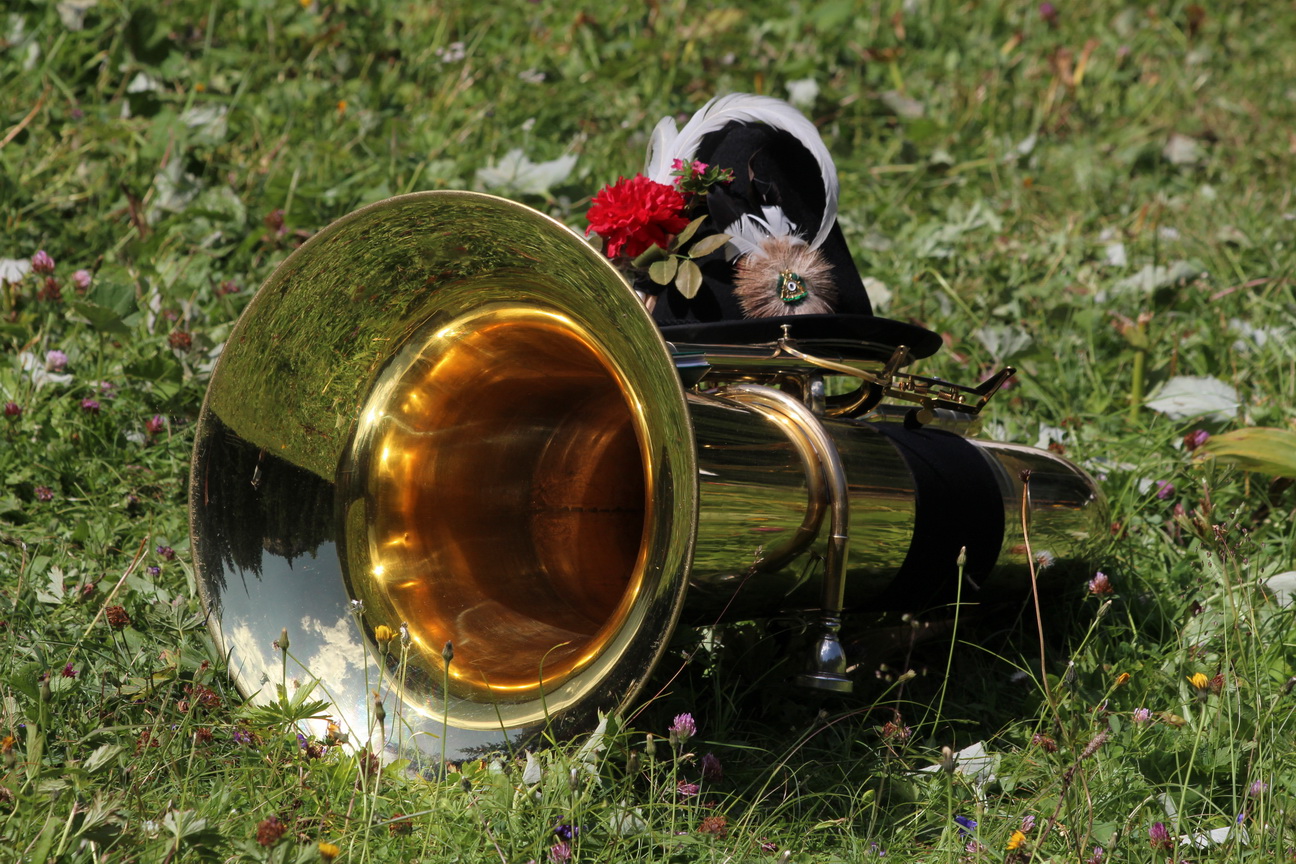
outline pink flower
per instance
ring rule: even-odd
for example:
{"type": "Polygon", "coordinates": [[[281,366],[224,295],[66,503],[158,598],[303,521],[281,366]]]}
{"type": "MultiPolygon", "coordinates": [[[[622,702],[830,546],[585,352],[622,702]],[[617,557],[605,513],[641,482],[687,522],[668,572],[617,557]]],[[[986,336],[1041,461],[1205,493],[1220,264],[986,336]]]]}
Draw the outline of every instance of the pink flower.
{"type": "Polygon", "coordinates": [[[17,403],[10,401],[4,405],[4,413],[5,417],[15,419],[21,417],[22,413],[22,408],[17,403]]]}
{"type": "Polygon", "coordinates": [[[68,362],[68,358],[66,354],[60,350],[55,349],[47,352],[45,359],[45,365],[46,371],[57,373],[62,372],[66,367],[68,362]]]}
{"type": "Polygon", "coordinates": [[[99,413],[101,406],[98,401],[90,398],[86,398],[82,400],[81,405],[82,410],[90,414],[95,414],[99,413]]]}
{"type": "Polygon", "coordinates": [[[1132,719],[1135,724],[1142,725],[1147,724],[1151,719],[1151,713],[1149,709],[1145,707],[1140,707],[1134,711],[1132,719]]]}
{"type": "Polygon", "coordinates": [[[1202,429],[1197,429],[1185,435],[1183,441],[1185,449],[1190,452],[1194,451],[1205,443],[1210,437],[1210,433],[1202,429]]]}
{"type": "Polygon", "coordinates": [[[697,784],[680,780],[677,786],[677,790],[680,797],[686,798],[698,795],[701,787],[697,784]]]}
{"type": "Polygon", "coordinates": [[[37,486],[34,490],[35,497],[40,501],[45,502],[53,501],[54,493],[49,487],[43,486],[37,486]]]}
{"type": "Polygon", "coordinates": [[[716,783],[722,780],[724,775],[723,768],[719,759],[712,753],[706,753],[701,760],[701,772],[703,780],[709,783],[716,783]]]}
{"type": "Polygon", "coordinates": [[[31,260],[32,270],[36,273],[43,275],[53,274],[55,267],[55,263],[51,256],[44,250],[39,250],[33,256],[31,260]]]}
{"type": "Polygon", "coordinates": [[[145,423],[145,431],[150,437],[155,436],[164,431],[166,424],[165,419],[160,415],[155,415],[145,423]]]}
{"type": "Polygon", "coordinates": [[[78,269],[73,274],[72,278],[76,287],[79,292],[84,292],[91,286],[92,276],[88,270],[82,269],[78,269]]]}
{"type": "Polygon", "coordinates": [[[654,182],[641,174],[629,179],[620,178],[616,184],[604,187],[594,198],[587,215],[590,225],[587,233],[595,233],[606,240],[605,252],[609,258],[625,256],[633,259],[653,246],[667,247],[672,236],[680,232],[689,224],[684,197],[674,187],[654,182]]]}
{"type": "Polygon", "coordinates": [[[708,168],[708,164],[696,160],[691,163],[690,169],[692,174],[695,178],[699,178],[704,175],[708,168]]]}
{"type": "Polygon", "coordinates": [[[1098,571],[1092,579],[1088,583],[1088,589],[1092,594],[1099,595],[1105,595],[1113,593],[1114,589],[1108,577],[1103,572],[1098,571]]]}
{"type": "Polygon", "coordinates": [[[1175,485],[1169,481],[1157,481],[1157,486],[1156,497],[1161,500],[1165,500],[1175,493],[1175,485]]]}
{"type": "Polygon", "coordinates": [[[684,746],[690,738],[696,734],[696,724],[691,714],[685,713],[676,716],[668,731],[672,746],[684,746]]]}
{"type": "Polygon", "coordinates": [[[1149,841],[1152,848],[1158,851],[1170,851],[1174,848],[1174,843],[1165,824],[1161,822],[1155,822],[1149,830],[1149,841]]]}

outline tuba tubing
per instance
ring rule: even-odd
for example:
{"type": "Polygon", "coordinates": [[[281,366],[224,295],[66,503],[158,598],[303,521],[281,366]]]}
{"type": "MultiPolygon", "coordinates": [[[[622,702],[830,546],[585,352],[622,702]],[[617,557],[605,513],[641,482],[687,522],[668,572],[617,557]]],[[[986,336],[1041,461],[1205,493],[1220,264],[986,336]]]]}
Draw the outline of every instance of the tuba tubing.
{"type": "MultiPolygon", "coordinates": [[[[631,706],[667,649],[675,627],[802,613],[817,632],[799,682],[841,692],[851,684],[839,629],[892,610],[923,612],[956,603],[1018,602],[1032,591],[1032,569],[1041,592],[1063,589],[1108,535],[1105,505],[1091,477],[1055,454],[967,437],[975,421],[959,413],[964,393],[942,390],[954,411],[923,404],[924,427],[885,402],[860,418],[835,409],[823,377],[837,367],[793,349],[796,324],[779,346],[669,346],[619,272],[568,228],[522,205],[471,192],[400,195],[341,218],[289,255],[251,301],[222,348],[197,425],[189,491],[195,577],[215,642],[240,690],[255,703],[313,691],[357,746],[422,763],[469,758],[524,743],[544,731],[559,738],[590,730],[599,715],[631,706]],[[374,698],[383,701],[387,722],[374,721],[374,698]]],[[[941,381],[897,376],[890,392],[921,398],[941,381]]],[[[888,382],[905,355],[899,351],[881,374],[888,382]]],[[[303,724],[322,737],[326,720],[303,724]]]]}

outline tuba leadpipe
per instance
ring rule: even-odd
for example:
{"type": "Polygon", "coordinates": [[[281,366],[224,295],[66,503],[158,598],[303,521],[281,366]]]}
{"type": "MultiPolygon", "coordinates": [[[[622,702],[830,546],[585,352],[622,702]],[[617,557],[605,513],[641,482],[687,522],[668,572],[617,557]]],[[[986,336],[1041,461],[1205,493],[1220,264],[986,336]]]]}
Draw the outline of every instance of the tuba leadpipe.
{"type": "Polygon", "coordinates": [[[198,423],[189,492],[196,578],[213,634],[241,691],[255,702],[314,685],[356,745],[419,757],[461,759],[528,739],[545,728],[558,737],[588,730],[599,712],[621,711],[635,700],[678,626],[802,613],[817,633],[800,682],[839,692],[851,685],[838,635],[843,617],[1019,600],[1031,590],[1032,570],[1042,592],[1066,587],[1109,532],[1102,496],[1084,471],[1052,453],[971,438],[985,393],[902,373],[905,356],[866,360],[798,344],[795,324],[775,343],[746,347],[667,343],[622,276],[574,232],[527,207],[486,195],[436,191],[377,202],[334,223],[287,257],[254,298],[223,346],[198,423]],[[844,376],[858,383],[858,396],[829,395],[831,379],[844,376]],[[372,722],[374,692],[385,702],[386,725],[372,722]],[[274,642],[286,630],[287,656],[274,642]]]}

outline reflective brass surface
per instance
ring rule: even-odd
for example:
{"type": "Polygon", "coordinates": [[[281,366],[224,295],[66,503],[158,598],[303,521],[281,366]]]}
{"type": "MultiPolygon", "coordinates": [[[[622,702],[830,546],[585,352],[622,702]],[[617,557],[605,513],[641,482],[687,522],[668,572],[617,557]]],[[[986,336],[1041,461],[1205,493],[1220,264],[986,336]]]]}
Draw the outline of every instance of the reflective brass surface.
{"type": "MultiPolygon", "coordinates": [[[[895,442],[878,430],[900,419],[887,405],[865,418],[832,417],[821,364],[770,348],[667,347],[645,308],[610,264],[570,230],[526,207],[482,194],[441,192],[391,198],[338,220],[289,256],[256,295],[224,346],[197,427],[189,495],[197,580],[216,640],[242,690],[256,702],[317,684],[355,744],[415,757],[462,759],[521,742],[547,727],[559,738],[592,728],[596,714],[629,706],[664,652],[681,613],[695,624],[807,611],[835,635],[839,610],[880,612],[914,544],[920,489],[895,442]],[[373,718],[374,693],[385,702],[386,723],[373,718]],[[285,629],[291,644],[286,656],[274,643],[285,629]]],[[[983,483],[992,504],[1001,500],[1006,528],[993,574],[978,590],[980,600],[1022,597],[1031,584],[1021,523],[1022,471],[1029,469],[1029,536],[1044,591],[1063,584],[1107,536],[1106,511],[1092,479],[1066,461],[1043,451],[978,441],[961,445],[961,466],[984,458],[994,476],[983,483]]],[[[966,434],[976,421],[935,406],[932,425],[966,434]]],[[[932,604],[951,602],[950,579],[931,585],[932,604]]],[[[842,665],[820,642],[818,667],[828,672],[842,665]]],[[[906,572],[921,596],[929,586],[911,564],[906,572]]]]}
{"type": "Polygon", "coordinates": [[[406,622],[422,663],[441,676],[441,653],[447,641],[455,647],[448,675],[452,694],[477,701],[521,702],[548,693],[597,658],[623,626],[643,581],[646,504],[651,498],[634,413],[622,394],[629,391],[593,338],[568,316],[507,306],[486,306],[413,338],[380,376],[361,412],[355,445],[343,469],[355,475],[355,505],[364,512],[347,542],[351,553],[350,589],[372,615],[381,609],[389,619],[406,622]]]}
{"type": "Polygon", "coordinates": [[[460,759],[533,736],[549,720],[556,736],[591,728],[597,713],[629,704],[665,647],[680,610],[693,543],[697,491],[692,436],[679,380],[656,327],[616,271],[579,236],[529,208],[489,196],[446,192],[402,196],[365,208],[327,227],[286,259],[255,297],[232,332],[215,370],[196,434],[190,504],[197,579],[218,645],[241,689],[256,702],[273,699],[280,685],[291,695],[314,680],[356,745],[382,748],[372,710],[374,691],[385,700],[387,749],[460,759]],[[382,644],[374,637],[380,625],[397,634],[404,623],[411,639],[382,644]],[[455,644],[446,693],[441,653],[446,639],[455,644]],[[286,627],[290,645],[286,664],[274,644],[286,627]]]}

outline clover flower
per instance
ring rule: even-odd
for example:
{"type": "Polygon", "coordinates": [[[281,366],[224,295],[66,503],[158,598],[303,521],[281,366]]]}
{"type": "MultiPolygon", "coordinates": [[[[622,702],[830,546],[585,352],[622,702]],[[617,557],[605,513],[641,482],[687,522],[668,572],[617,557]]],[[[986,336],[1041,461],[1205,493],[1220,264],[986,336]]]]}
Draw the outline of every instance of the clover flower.
{"type": "Polygon", "coordinates": [[[1155,822],[1149,830],[1149,843],[1154,850],[1161,851],[1172,851],[1174,843],[1170,836],[1166,825],[1162,822],[1155,822]]]}
{"type": "Polygon", "coordinates": [[[1183,443],[1186,450],[1190,452],[1194,451],[1200,447],[1208,441],[1210,437],[1210,433],[1203,429],[1197,429],[1185,435],[1183,439],[1183,443]]]}
{"type": "Polygon", "coordinates": [[[697,829],[697,833],[708,834],[717,837],[725,837],[728,833],[727,819],[722,815],[709,815],[702,819],[697,829]]]}
{"type": "Polygon", "coordinates": [[[677,785],[677,791],[680,797],[685,798],[693,797],[699,794],[700,790],[700,786],[695,783],[691,783],[681,780],[677,785]]]}
{"type": "Polygon", "coordinates": [[[106,619],[109,625],[115,630],[121,630],[131,625],[131,619],[124,607],[117,605],[107,606],[105,611],[106,619]]]}
{"type": "Polygon", "coordinates": [[[256,839],[259,845],[266,847],[274,846],[287,831],[287,826],[276,816],[272,816],[260,822],[257,827],[256,839]]]}
{"type": "Polygon", "coordinates": [[[36,251],[31,260],[31,268],[33,272],[43,275],[48,275],[53,273],[55,269],[55,263],[51,256],[44,249],[36,251]]]}
{"type": "Polygon", "coordinates": [[[63,371],[67,365],[68,361],[67,356],[62,350],[54,349],[47,352],[45,358],[45,371],[58,373],[63,371]]]}
{"type": "Polygon", "coordinates": [[[561,841],[552,846],[549,851],[549,859],[556,864],[564,864],[572,859],[572,849],[569,843],[561,841]]]}
{"type": "Polygon", "coordinates": [[[1113,593],[1114,589],[1108,576],[1101,571],[1097,571],[1095,575],[1088,583],[1088,589],[1090,593],[1097,595],[1105,595],[1113,593]]]}
{"type": "Polygon", "coordinates": [[[52,490],[46,486],[36,486],[34,489],[34,494],[37,500],[43,502],[49,502],[53,500],[54,494],[52,490]]]}
{"type": "Polygon", "coordinates": [[[88,270],[82,269],[78,269],[73,274],[72,278],[76,287],[79,292],[84,292],[90,287],[92,280],[92,275],[88,270]]]}
{"type": "Polygon", "coordinates": [[[712,753],[706,753],[701,760],[701,769],[702,779],[709,783],[716,783],[721,781],[724,776],[723,768],[719,759],[712,753]]]}
{"type": "Polygon", "coordinates": [[[1145,707],[1140,707],[1134,711],[1132,719],[1135,724],[1143,725],[1151,721],[1151,713],[1149,709],[1145,707]]]}
{"type": "Polygon", "coordinates": [[[1155,495],[1160,500],[1165,500],[1175,493],[1175,485],[1169,481],[1160,480],[1156,481],[1157,489],[1155,495]]]}
{"type": "Polygon", "coordinates": [[[155,415],[145,422],[145,433],[151,437],[160,434],[166,428],[166,420],[160,415],[155,415]]]}
{"type": "Polygon", "coordinates": [[[4,416],[15,420],[21,417],[22,413],[22,408],[16,402],[10,401],[5,403],[4,410],[4,416]]]}
{"type": "Polygon", "coordinates": [[[671,746],[676,747],[683,747],[691,737],[695,735],[697,730],[695,721],[691,714],[685,713],[676,716],[668,730],[671,746]]]}
{"type": "Polygon", "coordinates": [[[86,398],[81,401],[81,407],[83,411],[89,414],[98,414],[101,409],[101,405],[97,400],[90,398],[86,398]]]}

